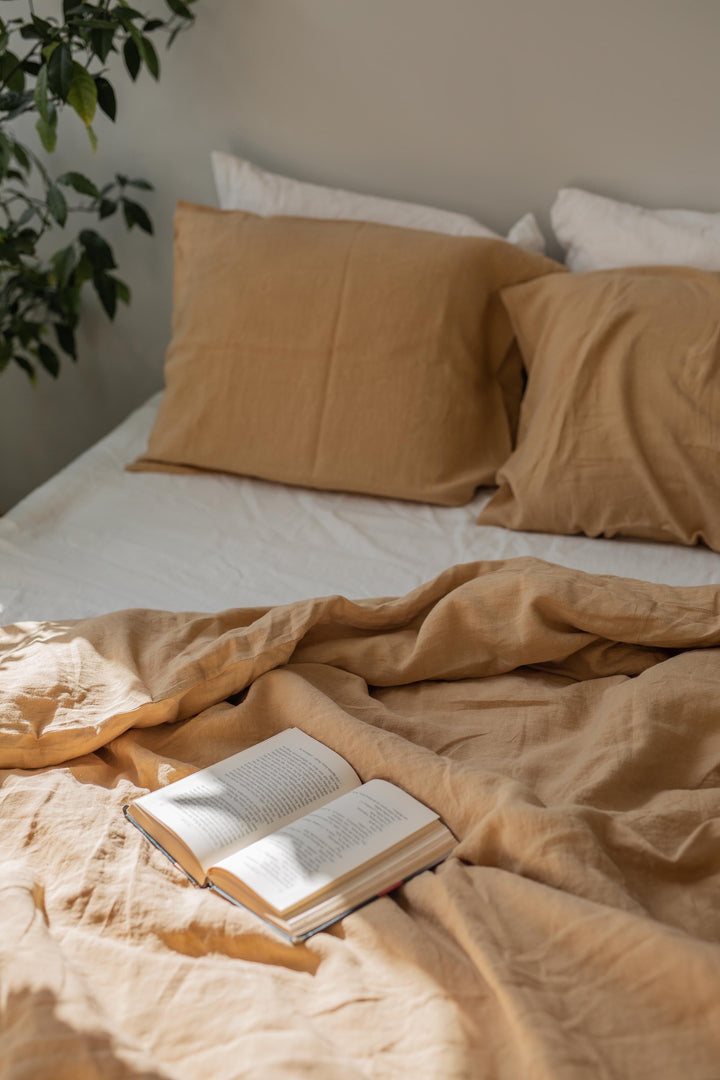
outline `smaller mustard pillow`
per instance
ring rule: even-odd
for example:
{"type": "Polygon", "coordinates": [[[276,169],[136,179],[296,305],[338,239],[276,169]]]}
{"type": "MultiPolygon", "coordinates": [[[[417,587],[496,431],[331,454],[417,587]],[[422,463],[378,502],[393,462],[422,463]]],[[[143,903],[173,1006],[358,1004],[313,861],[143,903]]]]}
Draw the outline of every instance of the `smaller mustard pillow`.
{"type": "Polygon", "coordinates": [[[501,296],[512,321],[529,376],[521,411],[517,448],[497,474],[500,488],[479,517],[478,523],[531,531],[608,537],[623,535],[692,545],[700,541],[720,551],[720,275],[686,268],[648,267],[553,276],[505,289],[501,296]]]}
{"type": "Polygon", "coordinates": [[[170,471],[181,469],[217,470],[292,484],[447,504],[468,502],[478,485],[493,483],[496,469],[511,451],[511,432],[520,397],[522,365],[498,291],[505,286],[562,268],[558,264],[499,240],[459,237],[362,222],[259,216],[180,203],[176,214],[173,335],[165,363],[166,388],[145,456],[130,468],[170,471]]]}

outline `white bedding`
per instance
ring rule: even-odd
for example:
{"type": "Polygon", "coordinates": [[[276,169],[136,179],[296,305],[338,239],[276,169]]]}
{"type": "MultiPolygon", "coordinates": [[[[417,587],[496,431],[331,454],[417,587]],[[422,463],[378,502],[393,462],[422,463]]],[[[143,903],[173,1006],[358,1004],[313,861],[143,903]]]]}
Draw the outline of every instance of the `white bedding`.
{"type": "Polygon", "coordinates": [[[125,472],[124,467],[144,450],[159,399],[155,397],[89,451],[0,519],[0,624],[37,619],[76,618],[131,606],[194,611],[283,603],[310,596],[340,593],[353,598],[402,594],[454,563],[531,554],[570,567],[673,584],[720,583],[720,555],[708,550],[629,540],[604,540],[523,533],[475,525],[475,519],[490,493],[480,493],[467,507],[447,508],[286,487],[255,480],[209,475],[188,476],[125,472]]]}

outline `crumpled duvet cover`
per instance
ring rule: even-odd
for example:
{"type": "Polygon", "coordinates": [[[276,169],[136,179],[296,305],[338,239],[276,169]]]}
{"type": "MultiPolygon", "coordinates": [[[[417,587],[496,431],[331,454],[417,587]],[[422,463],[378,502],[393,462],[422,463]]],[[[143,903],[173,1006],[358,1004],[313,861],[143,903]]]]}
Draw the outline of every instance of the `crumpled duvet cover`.
{"type": "Polygon", "coordinates": [[[210,616],[133,610],[83,621],[13,626],[0,633],[0,1072],[1,1080],[192,1079],[459,1080],[466,1077],[506,1080],[716,1080],[720,1075],[720,591],[714,587],[674,588],[576,572],[531,559],[455,567],[403,598],[353,602],[335,596],[266,609],[234,609],[210,616]],[[189,884],[121,815],[122,804],[290,726],[297,726],[340,752],[363,778],[389,778],[438,811],[459,840],[451,858],[301,945],[291,946],[251,914],[189,884]]]}

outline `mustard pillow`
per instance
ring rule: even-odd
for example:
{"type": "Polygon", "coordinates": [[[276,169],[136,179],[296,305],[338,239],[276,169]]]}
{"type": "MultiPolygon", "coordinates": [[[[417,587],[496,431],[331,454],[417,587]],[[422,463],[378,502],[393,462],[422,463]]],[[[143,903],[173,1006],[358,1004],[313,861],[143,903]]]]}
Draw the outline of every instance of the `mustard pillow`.
{"type": "Polygon", "coordinates": [[[478,519],[479,523],[533,531],[610,537],[620,535],[691,544],[701,541],[720,551],[720,275],[687,268],[650,267],[552,276],[506,289],[501,296],[511,319],[529,375],[521,412],[517,448],[498,473],[499,489],[478,519]]]}
{"type": "Polygon", "coordinates": [[[166,358],[166,388],[145,456],[130,468],[219,470],[293,484],[448,504],[468,502],[477,486],[493,482],[496,469],[510,454],[512,417],[520,400],[521,362],[499,294],[501,287],[561,268],[556,263],[495,239],[454,237],[370,223],[259,216],[180,203],[176,212],[173,334],[166,358]]]}

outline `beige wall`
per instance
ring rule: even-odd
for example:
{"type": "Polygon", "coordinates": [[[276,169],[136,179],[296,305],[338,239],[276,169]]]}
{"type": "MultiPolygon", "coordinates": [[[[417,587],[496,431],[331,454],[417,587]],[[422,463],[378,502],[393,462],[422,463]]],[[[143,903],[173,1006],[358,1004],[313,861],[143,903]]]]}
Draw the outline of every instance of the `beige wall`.
{"type": "Polygon", "coordinates": [[[198,25],[163,57],[164,75],[157,86],[144,74],[136,86],[121,84],[118,125],[99,123],[100,149],[93,160],[77,121],[69,115],[62,124],[58,167],[81,167],[99,179],[118,170],[153,179],[157,190],[148,201],[158,229],[155,240],[118,230],[114,237],[122,275],[134,289],[134,304],[111,326],[90,306],[80,364],[33,390],[18,370],[0,376],[0,509],[10,505],[102,435],[159,386],[169,323],[172,210],[176,198],[215,202],[208,156],[214,147],[245,154],[265,166],[303,178],[437,205],[471,213],[499,230],[532,209],[547,228],[547,212],[559,185],[574,184],[647,204],[720,210],[720,5],[713,0],[197,0],[198,25]]]}

